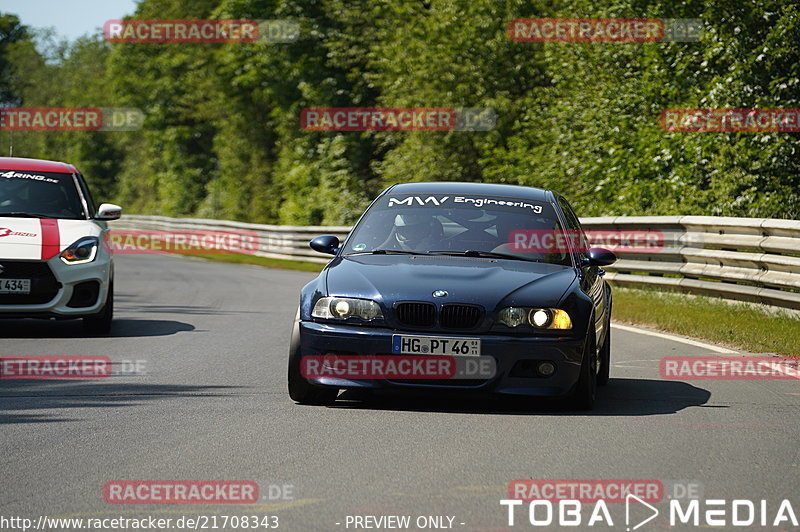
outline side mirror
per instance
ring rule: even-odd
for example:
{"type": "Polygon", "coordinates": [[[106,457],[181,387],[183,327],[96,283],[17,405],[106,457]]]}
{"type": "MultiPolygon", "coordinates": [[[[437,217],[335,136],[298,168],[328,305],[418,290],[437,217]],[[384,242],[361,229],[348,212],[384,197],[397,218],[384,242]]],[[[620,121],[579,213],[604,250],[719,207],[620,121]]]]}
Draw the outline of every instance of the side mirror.
{"type": "Polygon", "coordinates": [[[120,218],[122,213],[122,207],[112,204],[106,203],[102,203],[98,209],[97,213],[93,218],[100,220],[116,220],[120,218]]]}
{"type": "Polygon", "coordinates": [[[617,259],[616,254],[606,248],[598,247],[591,247],[587,253],[588,259],[585,260],[585,263],[590,266],[607,266],[613,264],[617,259]]]}
{"type": "Polygon", "coordinates": [[[316,251],[322,253],[335,255],[338,251],[340,243],[338,237],[331,235],[322,235],[311,240],[309,246],[316,251]]]}

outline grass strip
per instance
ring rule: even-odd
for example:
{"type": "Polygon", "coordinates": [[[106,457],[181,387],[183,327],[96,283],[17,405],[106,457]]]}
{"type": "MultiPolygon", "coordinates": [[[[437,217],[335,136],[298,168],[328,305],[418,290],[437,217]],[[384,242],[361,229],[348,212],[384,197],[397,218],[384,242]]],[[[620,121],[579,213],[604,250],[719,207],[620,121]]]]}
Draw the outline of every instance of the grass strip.
{"type": "Polygon", "coordinates": [[[756,353],[768,352],[791,356],[800,357],[800,317],[787,311],[772,310],[745,303],[733,303],[716,298],[650,289],[639,289],[614,287],[613,319],[620,322],[645,326],[726,345],[733,348],[756,353]]]}

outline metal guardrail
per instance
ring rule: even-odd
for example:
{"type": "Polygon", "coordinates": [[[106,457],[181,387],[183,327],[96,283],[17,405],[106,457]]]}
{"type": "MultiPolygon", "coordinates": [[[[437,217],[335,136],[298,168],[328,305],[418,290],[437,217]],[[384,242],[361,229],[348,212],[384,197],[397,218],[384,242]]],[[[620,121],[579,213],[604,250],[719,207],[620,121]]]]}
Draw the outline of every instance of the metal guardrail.
{"type": "Polygon", "coordinates": [[[800,309],[800,221],[794,220],[698,216],[659,216],[655,217],[603,217],[582,219],[586,228],[596,230],[608,229],[617,231],[646,230],[660,231],[664,236],[663,247],[649,252],[623,252],[618,254],[620,260],[609,268],[608,280],[616,285],[637,287],[648,286],[796,309],[800,309]]]}
{"type": "Polygon", "coordinates": [[[159,216],[123,215],[122,219],[109,224],[111,230],[181,231],[252,231],[258,235],[258,250],[253,254],[263,257],[321,263],[327,263],[331,258],[309,249],[309,241],[316,236],[324,234],[333,234],[343,240],[350,231],[351,226],[293,226],[256,224],[222,220],[185,218],[174,218],[159,216]]]}
{"type": "MultiPolygon", "coordinates": [[[[658,232],[663,236],[663,245],[650,249],[618,251],[619,261],[608,268],[607,279],[614,285],[637,287],[648,286],[796,309],[800,309],[800,221],[794,220],[693,216],[622,217],[582,218],[586,230],[613,230],[621,233],[644,230],[658,232]]],[[[128,230],[193,231],[253,231],[259,236],[258,256],[321,263],[330,260],[309,249],[308,241],[319,234],[334,234],[343,240],[351,228],[347,226],[288,226],[255,224],[218,220],[125,215],[122,219],[111,224],[112,229],[128,230]]]]}

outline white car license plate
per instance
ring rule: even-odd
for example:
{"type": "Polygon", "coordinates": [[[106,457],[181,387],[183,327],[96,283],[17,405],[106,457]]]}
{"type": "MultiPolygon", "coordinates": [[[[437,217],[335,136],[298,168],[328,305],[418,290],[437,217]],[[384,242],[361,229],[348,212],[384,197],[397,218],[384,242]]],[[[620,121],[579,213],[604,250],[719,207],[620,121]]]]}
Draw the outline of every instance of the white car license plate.
{"type": "Polygon", "coordinates": [[[29,294],[31,290],[31,279],[0,279],[0,294],[29,294]]]}
{"type": "Polygon", "coordinates": [[[481,339],[475,338],[435,337],[423,336],[393,335],[393,339],[392,352],[398,354],[439,355],[481,356],[481,339]]]}

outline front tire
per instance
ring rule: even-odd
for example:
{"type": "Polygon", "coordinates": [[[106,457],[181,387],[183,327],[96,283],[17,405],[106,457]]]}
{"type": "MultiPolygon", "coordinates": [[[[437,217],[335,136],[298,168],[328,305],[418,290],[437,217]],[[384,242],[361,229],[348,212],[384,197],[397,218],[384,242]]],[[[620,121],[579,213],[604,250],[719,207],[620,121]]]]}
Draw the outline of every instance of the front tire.
{"type": "Polygon", "coordinates": [[[596,390],[598,382],[596,358],[597,356],[593,328],[587,337],[585,344],[579,379],[574,388],[571,399],[572,407],[577,410],[592,410],[595,404],[596,390]]]}
{"type": "Polygon", "coordinates": [[[288,375],[287,379],[289,396],[292,400],[300,404],[313,405],[330,405],[337,399],[339,389],[334,388],[325,388],[312,385],[302,376],[300,369],[300,364],[301,360],[300,353],[299,321],[296,321],[293,329],[289,352],[288,375]]]}
{"type": "Polygon", "coordinates": [[[114,302],[114,285],[112,280],[109,285],[108,291],[105,303],[102,310],[97,314],[83,318],[83,327],[87,332],[101,334],[106,334],[110,332],[113,320],[114,302]]]}

